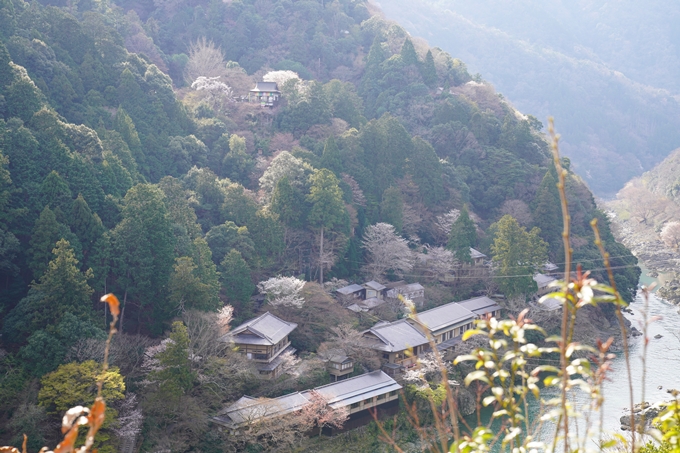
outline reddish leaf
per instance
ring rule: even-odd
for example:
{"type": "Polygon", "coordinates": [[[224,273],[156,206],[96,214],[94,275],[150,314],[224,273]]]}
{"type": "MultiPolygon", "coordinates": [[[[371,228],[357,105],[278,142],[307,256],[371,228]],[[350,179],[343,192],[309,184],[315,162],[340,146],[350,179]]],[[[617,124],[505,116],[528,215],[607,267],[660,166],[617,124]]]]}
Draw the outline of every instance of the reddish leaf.
{"type": "Polygon", "coordinates": [[[120,312],[120,307],[119,309],[120,304],[118,299],[113,293],[109,293],[104,296],[100,299],[103,303],[104,302],[108,303],[111,313],[115,316],[119,316],[120,312]]]}
{"type": "Polygon", "coordinates": [[[54,451],[54,453],[67,453],[73,451],[74,447],[78,434],[78,425],[74,425],[64,437],[64,439],[57,446],[54,451]]]}
{"type": "Polygon", "coordinates": [[[0,447],[0,453],[19,453],[19,450],[16,448],[15,447],[3,446],[4,447],[0,447]]]}
{"type": "Polygon", "coordinates": [[[90,415],[88,417],[90,428],[94,431],[93,434],[97,432],[103,423],[105,419],[105,413],[106,405],[104,401],[100,396],[95,401],[90,411],[90,415]]]}

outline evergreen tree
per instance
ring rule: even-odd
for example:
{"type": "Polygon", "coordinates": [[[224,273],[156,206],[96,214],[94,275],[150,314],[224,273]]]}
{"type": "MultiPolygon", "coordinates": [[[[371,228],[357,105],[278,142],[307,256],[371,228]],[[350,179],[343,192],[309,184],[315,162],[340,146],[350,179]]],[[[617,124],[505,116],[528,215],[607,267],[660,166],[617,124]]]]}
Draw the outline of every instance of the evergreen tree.
{"type": "Polygon", "coordinates": [[[292,228],[300,228],[304,219],[303,215],[305,207],[304,197],[298,188],[291,186],[288,176],[283,176],[277,183],[273,192],[270,207],[271,212],[277,214],[281,222],[285,225],[292,228]]]}
{"type": "Polygon", "coordinates": [[[419,137],[413,137],[413,154],[409,161],[409,169],[414,181],[419,186],[419,191],[424,203],[428,208],[432,208],[436,206],[445,199],[445,190],[443,184],[442,176],[443,172],[439,157],[429,143],[419,137]]]}
{"type": "Polygon", "coordinates": [[[534,228],[528,232],[510,215],[505,215],[490,228],[494,235],[494,241],[491,248],[494,255],[493,260],[498,266],[497,272],[499,288],[506,296],[514,296],[524,294],[530,294],[536,291],[537,287],[533,277],[537,267],[543,265],[547,259],[547,244],[540,238],[540,229],[534,228]]]}
{"type": "Polygon", "coordinates": [[[248,177],[254,165],[252,157],[247,153],[246,144],[246,139],[235,134],[232,134],[229,139],[229,150],[223,159],[222,166],[223,173],[232,180],[244,183],[248,182],[248,177]]]}
{"type": "Polygon", "coordinates": [[[431,50],[428,50],[424,61],[421,69],[421,73],[424,83],[430,88],[436,87],[438,81],[438,77],[435,65],[433,56],[431,50]]]}
{"type": "Polygon", "coordinates": [[[211,285],[203,282],[198,271],[198,267],[194,262],[193,258],[184,255],[184,257],[176,258],[173,272],[170,278],[169,285],[170,294],[169,299],[171,306],[181,312],[187,309],[197,309],[207,311],[216,310],[219,305],[219,286],[211,285]]]}
{"type": "Polygon", "coordinates": [[[332,228],[341,224],[346,213],[342,197],[342,191],[339,187],[339,181],[331,171],[327,169],[316,170],[311,177],[311,188],[307,200],[312,205],[307,219],[310,225],[319,227],[320,233],[320,283],[323,284],[323,262],[324,230],[332,228]]]}
{"type": "MultiPolygon", "coordinates": [[[[112,241],[113,273],[116,278],[116,286],[123,299],[124,306],[128,297],[135,301],[140,310],[145,314],[146,318],[155,322],[155,328],[160,328],[160,324],[171,315],[171,307],[167,306],[166,286],[171,273],[174,259],[174,245],[175,241],[171,224],[167,214],[162,191],[155,186],[144,184],[140,184],[129,190],[125,197],[121,221],[112,232],[112,241]]],[[[124,313],[121,317],[121,328],[123,327],[124,313]]]]}
{"type": "Polygon", "coordinates": [[[48,206],[53,210],[59,209],[61,214],[69,214],[72,203],[72,193],[68,184],[56,171],[52,170],[43,181],[40,188],[41,202],[44,206],[48,206]]]}
{"type": "Polygon", "coordinates": [[[470,217],[466,206],[464,204],[459,216],[453,224],[449,235],[449,239],[446,248],[452,251],[457,259],[462,262],[472,263],[470,248],[476,244],[477,238],[476,228],[474,223],[470,217]]]}
{"type": "Polygon", "coordinates": [[[285,249],[284,236],[284,228],[271,212],[264,210],[259,210],[248,223],[248,229],[252,240],[255,245],[255,250],[258,257],[258,261],[257,265],[261,268],[269,266],[276,260],[285,249]]]}
{"type": "Polygon", "coordinates": [[[0,94],[3,94],[4,88],[12,83],[14,75],[12,69],[10,65],[11,57],[7,49],[1,41],[0,44],[0,94]]]}
{"type": "Polygon", "coordinates": [[[152,373],[151,378],[159,382],[160,397],[174,400],[178,399],[193,386],[195,376],[191,369],[191,363],[189,357],[189,348],[190,340],[186,326],[180,321],[175,321],[172,325],[172,331],[169,336],[170,342],[167,343],[165,350],[157,354],[156,357],[159,361],[161,369],[152,373]]]}
{"type": "Polygon", "coordinates": [[[139,136],[133,121],[122,106],[117,109],[114,124],[114,128],[121,136],[125,142],[137,165],[144,172],[148,172],[145,155],[144,154],[139,136]]]}
{"type": "Polygon", "coordinates": [[[69,224],[72,233],[76,235],[83,249],[83,254],[86,260],[95,243],[104,232],[104,228],[100,218],[97,214],[92,213],[87,203],[81,194],[73,201],[69,219],[69,224]]]}
{"type": "Polygon", "coordinates": [[[562,247],[562,236],[561,238],[562,225],[561,208],[559,195],[555,179],[551,171],[547,171],[538,189],[532,206],[533,210],[532,215],[536,225],[541,231],[540,235],[549,245],[552,253],[558,253],[562,247]]]}
{"type": "Polygon", "coordinates": [[[418,65],[418,58],[415,49],[411,40],[407,38],[402,46],[400,54],[403,62],[406,65],[418,65]]]}
{"type": "Polygon", "coordinates": [[[34,114],[40,110],[43,104],[43,95],[31,79],[26,76],[14,81],[6,90],[6,99],[8,112],[10,117],[17,117],[26,123],[30,121],[34,114]]]}
{"type": "Polygon", "coordinates": [[[93,321],[93,315],[91,297],[93,290],[88,284],[88,279],[92,278],[92,271],[81,272],[73,250],[68,241],[62,239],[57,242],[52,258],[46,271],[38,283],[33,283],[33,288],[44,295],[40,308],[34,315],[33,325],[37,329],[44,328],[49,325],[58,323],[65,313],[70,313],[83,321],[93,321]]]}
{"type": "Polygon", "coordinates": [[[61,237],[62,230],[53,211],[47,205],[41,213],[35,224],[29,243],[30,247],[28,251],[28,265],[35,279],[40,278],[47,268],[49,263],[52,258],[52,251],[61,237]]]}
{"type": "Polygon", "coordinates": [[[327,140],[325,144],[322,156],[321,162],[321,166],[328,169],[332,171],[337,175],[339,175],[343,167],[342,162],[342,158],[339,150],[336,144],[334,137],[331,135],[327,140]]]}
{"type": "Polygon", "coordinates": [[[247,317],[251,312],[250,298],[256,289],[252,281],[250,268],[239,252],[233,248],[224,258],[221,264],[222,285],[229,300],[239,308],[238,315],[242,318],[247,317]]]}
{"type": "Polygon", "coordinates": [[[385,190],[383,194],[380,212],[381,221],[393,225],[397,233],[400,234],[403,226],[403,203],[401,191],[398,187],[392,186],[385,190]]]}

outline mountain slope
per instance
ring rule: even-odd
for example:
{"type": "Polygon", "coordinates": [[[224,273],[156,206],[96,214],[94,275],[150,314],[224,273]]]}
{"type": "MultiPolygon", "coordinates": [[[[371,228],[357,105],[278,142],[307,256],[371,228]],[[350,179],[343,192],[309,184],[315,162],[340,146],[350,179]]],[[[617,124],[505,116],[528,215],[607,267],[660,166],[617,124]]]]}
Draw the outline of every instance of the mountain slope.
{"type": "Polygon", "coordinates": [[[421,36],[466,62],[473,71],[479,71],[519,108],[543,119],[550,115],[554,116],[564,137],[563,150],[574,162],[574,168],[597,194],[604,197],[613,195],[627,180],[651,168],[680,144],[680,112],[678,78],[680,67],[680,38],[672,25],[680,10],[674,7],[670,9],[658,2],[649,5],[615,4],[593,1],[578,6],[561,2],[544,2],[528,1],[510,3],[493,1],[471,2],[420,0],[413,1],[396,0],[379,3],[387,16],[402,23],[412,34],[421,36]]]}

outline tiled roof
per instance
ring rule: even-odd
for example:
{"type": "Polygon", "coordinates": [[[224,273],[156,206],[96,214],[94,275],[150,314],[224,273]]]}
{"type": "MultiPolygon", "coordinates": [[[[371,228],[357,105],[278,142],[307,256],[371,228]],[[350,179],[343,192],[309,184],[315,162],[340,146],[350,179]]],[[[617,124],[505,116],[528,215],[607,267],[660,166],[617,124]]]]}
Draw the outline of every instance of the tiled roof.
{"type": "Polygon", "coordinates": [[[380,370],[301,392],[298,392],[272,399],[262,398],[258,399],[248,396],[244,396],[211,420],[231,428],[237,428],[263,419],[285,415],[299,410],[310,402],[310,393],[314,391],[325,397],[332,408],[339,408],[348,406],[356,402],[401,389],[401,385],[380,370]]]}
{"type": "Polygon", "coordinates": [[[475,315],[472,311],[468,309],[456,302],[452,302],[411,316],[419,323],[427,327],[430,331],[435,332],[448,327],[474,319],[475,315]]]}
{"type": "Polygon", "coordinates": [[[258,91],[267,92],[273,92],[278,91],[278,87],[276,82],[266,82],[262,81],[256,83],[256,87],[250,90],[252,92],[260,92],[258,91]]]}
{"type": "Polygon", "coordinates": [[[372,280],[368,282],[364,283],[364,286],[377,291],[381,291],[383,290],[387,287],[377,282],[372,280]]]}
{"type": "Polygon", "coordinates": [[[405,320],[399,320],[394,322],[382,322],[377,324],[370,329],[364,332],[364,334],[370,333],[379,339],[372,347],[379,350],[387,352],[395,352],[417,347],[428,343],[428,341],[422,333],[405,320]]]}
{"type": "Polygon", "coordinates": [[[479,297],[459,302],[457,303],[460,305],[471,311],[477,315],[481,315],[495,311],[502,308],[493,300],[485,296],[481,296],[483,297],[479,297]]]}
{"type": "Polygon", "coordinates": [[[537,283],[539,289],[546,288],[552,282],[556,280],[556,278],[551,276],[539,273],[538,273],[533,276],[534,281],[537,283]]]}
{"type": "MultiPolygon", "coordinates": [[[[403,388],[396,381],[380,370],[379,370],[337,382],[318,387],[313,390],[325,397],[332,408],[338,408],[345,407],[357,402],[403,388]]],[[[307,395],[312,391],[304,391],[302,395],[307,395]]]]}
{"type": "Polygon", "coordinates": [[[271,399],[263,398],[258,399],[247,396],[244,396],[235,403],[227,408],[224,412],[213,418],[213,420],[221,424],[231,427],[237,427],[258,421],[262,419],[284,415],[298,410],[310,402],[301,392],[296,392],[291,394],[276,398],[271,399]]]}
{"type": "Polygon", "coordinates": [[[352,284],[338,289],[335,291],[337,292],[344,295],[348,295],[353,294],[360,291],[363,291],[365,288],[360,285],[356,284],[352,284]]]}
{"type": "Polygon", "coordinates": [[[297,327],[296,323],[284,321],[271,313],[267,312],[262,315],[246,322],[237,327],[227,334],[221,339],[232,341],[239,344],[270,345],[274,345],[284,338],[297,327]]]}

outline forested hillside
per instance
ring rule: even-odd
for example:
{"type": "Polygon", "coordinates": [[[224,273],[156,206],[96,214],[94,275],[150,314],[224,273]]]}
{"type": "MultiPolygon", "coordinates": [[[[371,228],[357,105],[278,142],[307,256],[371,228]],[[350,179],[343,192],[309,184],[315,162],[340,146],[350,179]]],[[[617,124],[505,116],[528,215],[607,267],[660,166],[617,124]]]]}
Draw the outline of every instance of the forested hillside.
{"type": "Polygon", "coordinates": [[[677,5],[660,1],[615,3],[599,0],[575,2],[525,0],[511,3],[494,0],[471,2],[455,0],[380,1],[386,16],[401,23],[410,32],[463,59],[475,72],[479,72],[520,109],[529,112],[542,119],[550,115],[557,117],[564,137],[563,150],[573,161],[575,169],[600,197],[611,197],[631,178],[651,169],[680,144],[678,117],[680,88],[680,37],[676,26],[680,13],[677,5]]]}
{"type": "MultiPolygon", "coordinates": [[[[237,322],[264,310],[252,300],[257,283],[277,275],[296,275],[308,280],[359,279],[369,275],[364,231],[379,222],[389,223],[408,253],[440,255],[447,243],[461,261],[471,245],[492,256],[494,237],[526,227],[545,252],[537,259],[561,263],[560,208],[548,147],[537,118],[519,112],[487,84],[469,74],[464,63],[440,50],[413,43],[403,28],[372,15],[364,0],[313,1],[309,0],[93,2],[47,4],[0,0],[0,402],[0,438],[16,444],[20,432],[30,432],[32,450],[58,435],[48,422],[80,397],[74,389],[73,400],[59,400],[70,379],[94,380],[91,360],[100,360],[107,313],[97,297],[112,291],[121,299],[120,343],[112,359],[113,397],[123,427],[134,419],[137,391],[145,414],[145,446],[181,450],[219,451],[205,415],[257,385],[249,367],[211,341],[231,316],[221,307],[231,303],[237,322]],[[247,102],[248,90],[265,76],[278,80],[283,100],[272,109],[247,102]],[[469,210],[473,234],[457,238],[445,216],[469,210]],[[143,359],[151,346],[159,348],[156,363],[143,359]],[[199,352],[188,361],[186,348],[199,352]]],[[[608,223],[580,178],[570,171],[567,190],[572,204],[575,259],[590,267],[602,267],[588,222],[596,216],[617,272],[619,289],[631,300],[639,272],[627,249],[613,240],[608,223]]],[[[307,311],[289,312],[309,323],[293,341],[300,352],[314,353],[328,329],[353,318],[329,298],[319,286],[307,285],[307,311]]],[[[527,287],[499,286],[519,295],[532,290],[531,271],[517,258],[507,271],[529,279],[527,287]]],[[[406,271],[387,266],[377,274],[383,279],[428,279],[413,266],[406,271]]],[[[447,288],[443,300],[469,295],[469,288],[447,288]]],[[[126,438],[113,424],[101,440],[126,438]]],[[[259,390],[271,394],[290,387],[259,390]]]]}

